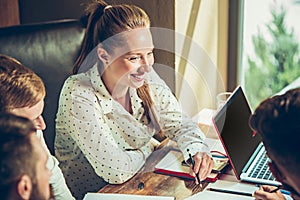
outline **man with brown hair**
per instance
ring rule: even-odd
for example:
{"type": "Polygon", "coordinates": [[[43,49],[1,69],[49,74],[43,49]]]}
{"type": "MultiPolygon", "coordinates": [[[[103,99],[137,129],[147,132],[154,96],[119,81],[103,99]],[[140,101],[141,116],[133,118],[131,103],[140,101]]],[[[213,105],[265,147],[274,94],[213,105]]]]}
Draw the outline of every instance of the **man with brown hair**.
{"type": "MultiPolygon", "coordinates": [[[[263,101],[256,109],[250,120],[250,124],[253,129],[262,136],[262,139],[270,159],[269,167],[272,173],[277,180],[282,183],[282,188],[291,192],[292,199],[300,199],[300,147],[299,143],[300,139],[300,88],[291,90],[282,95],[277,95],[263,101]]],[[[273,186],[263,186],[254,193],[255,199],[268,200],[273,200],[286,199],[278,189],[273,186]]]]}
{"type": "Polygon", "coordinates": [[[42,132],[46,127],[42,114],[44,106],[44,100],[46,92],[44,84],[40,77],[39,77],[31,70],[23,65],[15,59],[5,55],[0,55],[0,112],[8,112],[31,120],[37,130],[36,133],[45,149],[47,150],[48,156],[47,166],[50,170],[52,174],[50,181],[53,187],[56,199],[74,199],[71,194],[67,186],[61,170],[58,166],[58,162],[56,158],[50,154],[50,152],[47,147],[42,132]]]}
{"type": "Polygon", "coordinates": [[[10,114],[0,114],[0,195],[2,200],[15,199],[48,200],[54,197],[49,183],[51,173],[47,167],[46,169],[46,164],[48,157],[47,153],[35,134],[36,130],[32,122],[26,118],[20,117],[10,114]]]}

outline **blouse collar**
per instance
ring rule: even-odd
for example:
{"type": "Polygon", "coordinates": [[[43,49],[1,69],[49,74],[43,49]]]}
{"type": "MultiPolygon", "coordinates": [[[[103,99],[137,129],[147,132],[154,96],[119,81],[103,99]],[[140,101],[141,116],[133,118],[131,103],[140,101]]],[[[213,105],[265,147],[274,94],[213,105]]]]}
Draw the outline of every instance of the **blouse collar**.
{"type": "MultiPolygon", "coordinates": [[[[97,64],[96,64],[91,68],[90,72],[91,82],[92,86],[96,92],[96,95],[103,110],[103,113],[106,114],[111,113],[113,110],[113,101],[114,101],[112,97],[109,93],[104,84],[98,70],[97,64]]],[[[129,88],[129,92],[132,106],[133,112],[134,115],[141,111],[140,110],[142,106],[142,101],[139,97],[135,88],[129,88]]]]}

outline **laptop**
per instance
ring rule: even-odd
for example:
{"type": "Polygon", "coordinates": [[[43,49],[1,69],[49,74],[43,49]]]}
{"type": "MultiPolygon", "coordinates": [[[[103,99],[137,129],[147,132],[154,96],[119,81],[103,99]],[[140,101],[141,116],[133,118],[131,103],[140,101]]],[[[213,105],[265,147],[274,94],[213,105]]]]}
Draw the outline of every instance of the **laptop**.
{"type": "Polygon", "coordinates": [[[267,164],[269,159],[266,155],[266,151],[262,142],[262,140],[259,134],[255,134],[249,125],[249,118],[251,114],[251,109],[241,86],[238,86],[224,104],[216,113],[213,117],[213,123],[215,128],[227,154],[235,175],[238,180],[250,182],[258,184],[279,185],[281,183],[275,180],[270,171],[267,164]]]}

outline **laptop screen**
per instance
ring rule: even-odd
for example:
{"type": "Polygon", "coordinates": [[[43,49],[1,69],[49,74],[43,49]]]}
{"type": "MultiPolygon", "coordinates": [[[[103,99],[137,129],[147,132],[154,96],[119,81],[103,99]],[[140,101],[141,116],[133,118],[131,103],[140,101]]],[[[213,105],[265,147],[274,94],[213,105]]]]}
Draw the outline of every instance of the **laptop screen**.
{"type": "Polygon", "coordinates": [[[232,166],[239,178],[240,174],[241,174],[244,167],[257,147],[261,141],[261,138],[258,134],[254,137],[252,137],[253,133],[249,125],[249,118],[251,114],[251,110],[241,86],[238,86],[234,91],[222,108],[217,112],[213,119],[216,129],[230,158],[232,166]]]}

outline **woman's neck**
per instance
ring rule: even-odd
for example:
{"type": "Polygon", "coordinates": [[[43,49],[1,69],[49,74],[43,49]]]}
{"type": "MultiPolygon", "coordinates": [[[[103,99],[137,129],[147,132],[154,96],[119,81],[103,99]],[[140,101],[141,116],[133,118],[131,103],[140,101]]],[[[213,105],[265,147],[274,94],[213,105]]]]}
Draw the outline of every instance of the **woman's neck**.
{"type": "Polygon", "coordinates": [[[130,99],[129,88],[130,87],[119,84],[117,84],[112,80],[108,80],[104,77],[106,76],[102,76],[102,79],[105,86],[108,91],[114,100],[121,104],[129,113],[132,113],[131,103],[130,99]]]}
{"type": "Polygon", "coordinates": [[[130,113],[132,114],[133,113],[131,103],[129,91],[128,89],[125,95],[126,96],[118,97],[120,98],[113,97],[115,101],[116,101],[121,104],[124,108],[126,110],[130,113]]]}
{"type": "Polygon", "coordinates": [[[112,75],[108,72],[108,68],[107,70],[103,72],[101,78],[103,82],[103,83],[111,96],[116,100],[126,96],[127,92],[129,87],[121,84],[120,85],[119,80],[115,80],[114,76],[110,76],[112,75]]]}

